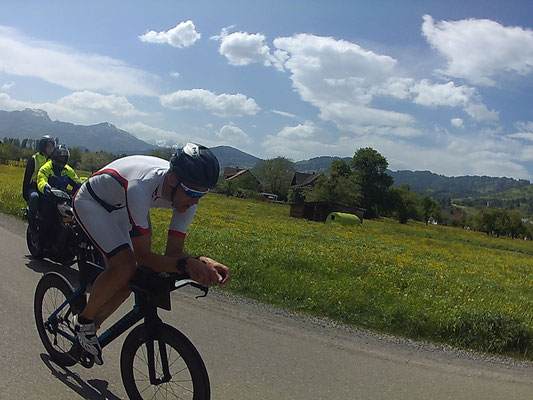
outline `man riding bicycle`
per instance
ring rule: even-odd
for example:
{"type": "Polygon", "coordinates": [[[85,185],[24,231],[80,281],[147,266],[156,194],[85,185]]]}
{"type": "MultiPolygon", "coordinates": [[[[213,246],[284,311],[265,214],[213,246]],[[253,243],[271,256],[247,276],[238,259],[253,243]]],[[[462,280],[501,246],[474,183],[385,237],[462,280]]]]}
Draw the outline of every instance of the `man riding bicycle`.
{"type": "Polygon", "coordinates": [[[114,161],[91,176],[82,186],[75,196],[73,203],[75,216],[84,230],[105,257],[108,268],[94,282],[87,305],[76,321],[77,338],[84,349],[95,357],[95,363],[101,365],[103,361],[100,346],[97,340],[96,331],[105,319],[111,315],[131,294],[128,284],[138,265],[146,266],[158,272],[173,272],[188,273],[192,279],[204,285],[223,284],[229,280],[229,268],[207,257],[191,257],[183,251],[187,229],[195,214],[198,200],[217,184],[219,173],[219,164],[214,154],[205,146],[189,143],[185,147],[174,154],[169,162],[156,157],[144,156],[129,156],[114,161]],[[169,226],[166,250],[163,256],[151,251],[151,237],[150,208],[168,208],[174,210],[169,226]]]}

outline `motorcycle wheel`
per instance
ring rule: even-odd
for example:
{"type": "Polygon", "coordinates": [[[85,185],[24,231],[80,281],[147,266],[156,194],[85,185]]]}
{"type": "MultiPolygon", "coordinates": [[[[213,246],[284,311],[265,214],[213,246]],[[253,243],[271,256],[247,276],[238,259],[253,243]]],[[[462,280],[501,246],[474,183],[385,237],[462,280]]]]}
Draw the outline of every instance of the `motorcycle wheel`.
{"type": "Polygon", "coordinates": [[[35,258],[42,259],[44,254],[44,248],[43,248],[39,234],[36,228],[31,227],[28,224],[26,235],[27,245],[31,255],[35,258]]]}

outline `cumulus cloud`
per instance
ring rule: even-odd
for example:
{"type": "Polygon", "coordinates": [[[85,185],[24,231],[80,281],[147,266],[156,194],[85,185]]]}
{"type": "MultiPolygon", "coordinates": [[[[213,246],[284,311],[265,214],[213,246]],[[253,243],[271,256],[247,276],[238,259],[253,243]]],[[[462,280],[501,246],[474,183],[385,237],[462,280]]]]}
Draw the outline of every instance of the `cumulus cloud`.
{"type": "Polygon", "coordinates": [[[251,34],[244,32],[236,32],[229,34],[228,30],[233,27],[229,27],[223,29],[220,35],[214,36],[211,39],[220,41],[219,53],[225,57],[231,65],[242,66],[252,63],[260,63],[266,66],[274,65],[279,69],[281,69],[278,59],[272,55],[269,46],[265,43],[266,39],[265,35],[259,33],[251,34]]]}
{"type": "Polygon", "coordinates": [[[303,100],[317,107],[320,111],[319,115],[322,119],[334,122],[340,130],[360,134],[371,132],[379,134],[410,136],[419,134],[413,126],[415,122],[414,118],[407,114],[372,107],[370,103],[376,94],[386,94],[402,98],[408,95],[412,80],[395,79],[395,87],[388,87],[382,83],[388,81],[393,77],[397,61],[391,57],[374,53],[348,41],[305,34],[274,39],[274,45],[280,54],[284,54],[284,68],[290,72],[293,86],[303,100]]]}
{"type": "Polygon", "coordinates": [[[268,155],[275,156],[282,155],[292,159],[298,160],[303,158],[328,154],[332,151],[337,150],[333,144],[328,143],[330,134],[310,121],[307,121],[303,124],[299,124],[296,126],[286,126],[275,135],[267,135],[261,145],[265,150],[268,155]]]}
{"type": "Polygon", "coordinates": [[[452,118],[450,121],[451,125],[457,128],[464,128],[464,123],[463,119],[459,118],[452,118]]]}
{"type": "Polygon", "coordinates": [[[8,27],[0,26],[0,72],[12,75],[38,78],[63,87],[74,90],[92,90],[101,91],[124,95],[155,95],[156,91],[151,83],[155,78],[143,71],[129,66],[119,60],[104,56],[79,52],[73,49],[50,42],[40,41],[26,37],[18,31],[8,27]]]}
{"type": "Polygon", "coordinates": [[[55,103],[46,102],[42,103],[36,103],[14,99],[5,93],[0,93],[0,109],[11,111],[28,108],[45,110],[49,115],[52,120],[56,120],[68,121],[81,124],[101,122],[110,118],[127,118],[137,116],[144,116],[146,114],[136,109],[125,97],[112,95],[104,95],[88,91],[76,92],[61,98],[55,103]]]}
{"type": "Polygon", "coordinates": [[[82,91],[73,93],[58,100],[57,105],[69,109],[83,111],[90,111],[98,113],[122,117],[129,117],[133,116],[146,115],[146,114],[136,109],[124,96],[108,95],[104,95],[89,91],[82,91]]]}
{"type": "Polygon", "coordinates": [[[239,145],[246,144],[251,144],[253,141],[251,137],[247,134],[240,128],[232,124],[229,124],[222,127],[216,136],[221,139],[223,143],[232,145],[239,144],[239,145]]]}
{"type": "Polygon", "coordinates": [[[531,121],[523,122],[525,121],[520,121],[515,124],[515,126],[517,130],[517,132],[507,135],[508,137],[513,138],[520,139],[524,139],[529,141],[533,141],[533,122],[531,121]]]}
{"type": "Polygon", "coordinates": [[[180,110],[185,109],[202,110],[206,110],[220,117],[226,117],[248,115],[255,115],[260,109],[253,98],[248,98],[244,95],[239,93],[234,95],[228,94],[223,94],[217,95],[210,91],[203,89],[193,89],[191,90],[182,90],[166,95],[160,96],[160,101],[163,106],[173,109],[180,110]]]}
{"type": "Polygon", "coordinates": [[[441,21],[437,22],[429,15],[423,15],[422,33],[430,45],[445,57],[448,63],[446,70],[442,71],[447,75],[465,79],[475,84],[490,85],[495,85],[498,75],[504,73],[513,73],[521,75],[529,74],[533,69],[533,31],[519,27],[506,27],[494,21],[485,19],[470,19],[455,21],[441,21]]]}
{"type": "Polygon", "coordinates": [[[462,106],[467,106],[476,92],[475,89],[467,86],[455,86],[454,82],[448,82],[444,84],[431,84],[426,78],[417,83],[410,90],[415,96],[414,103],[426,106],[449,106],[453,107],[462,106]]]}
{"type": "Polygon", "coordinates": [[[190,20],[181,22],[173,28],[167,31],[157,32],[153,30],[148,31],[146,34],[139,36],[139,39],[144,42],[151,43],[168,44],[174,47],[179,48],[188,47],[192,45],[201,38],[201,34],[197,32],[194,23],[190,20]]]}
{"type": "Polygon", "coordinates": [[[185,143],[189,140],[186,136],[176,132],[153,127],[141,122],[136,122],[134,123],[122,124],[120,128],[132,134],[138,138],[147,142],[150,143],[166,147],[171,147],[176,146],[180,143],[185,143]]]}

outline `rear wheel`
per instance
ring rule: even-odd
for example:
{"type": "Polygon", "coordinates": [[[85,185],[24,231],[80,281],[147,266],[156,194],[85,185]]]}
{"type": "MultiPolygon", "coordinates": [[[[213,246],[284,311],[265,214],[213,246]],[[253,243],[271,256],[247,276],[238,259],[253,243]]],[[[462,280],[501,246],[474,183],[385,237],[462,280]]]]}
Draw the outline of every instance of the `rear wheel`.
{"type": "Polygon", "coordinates": [[[146,329],[143,323],[130,332],[123,345],[121,356],[121,373],[125,389],[130,399],[164,399],[171,398],[201,400],[206,400],[210,398],[210,386],[207,371],[200,355],[194,346],[182,333],[166,324],[161,325],[158,330],[158,340],[148,341],[146,337],[146,329]],[[152,382],[149,375],[150,354],[153,354],[153,362],[155,369],[155,376],[156,382],[152,382]]]}
{"type": "Polygon", "coordinates": [[[33,226],[28,225],[26,235],[27,245],[31,255],[35,258],[42,259],[44,254],[44,250],[36,227],[31,227],[33,226]]]}
{"type": "Polygon", "coordinates": [[[56,273],[47,273],[42,277],[37,286],[34,299],[34,312],[37,329],[41,340],[46,350],[55,361],[61,365],[66,366],[73,366],[77,361],[76,349],[74,345],[75,331],[72,319],[74,315],[80,313],[84,308],[86,299],[84,295],[80,295],[77,300],[67,304],[54,318],[49,319],[52,314],[73,294],[73,289],[66,279],[56,273]],[[70,337],[67,337],[59,333],[60,330],[70,337]]]}

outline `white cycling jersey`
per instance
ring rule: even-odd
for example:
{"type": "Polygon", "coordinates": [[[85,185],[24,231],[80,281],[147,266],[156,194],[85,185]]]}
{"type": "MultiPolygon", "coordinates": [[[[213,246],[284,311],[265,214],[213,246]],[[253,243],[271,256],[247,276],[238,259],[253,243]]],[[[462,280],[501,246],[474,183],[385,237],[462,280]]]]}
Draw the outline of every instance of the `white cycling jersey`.
{"type": "MultiPolygon", "coordinates": [[[[151,208],[165,208],[172,209],[172,202],[162,198],[162,190],[164,177],[169,168],[169,162],[160,158],[148,156],[129,156],[114,161],[91,176],[76,194],[73,203],[76,217],[86,232],[105,255],[110,256],[127,246],[133,247],[130,236],[146,235],[151,233],[151,228],[149,212],[151,208]]],[[[169,226],[169,234],[184,237],[196,211],[196,204],[183,213],[174,211],[169,226]]]]}

